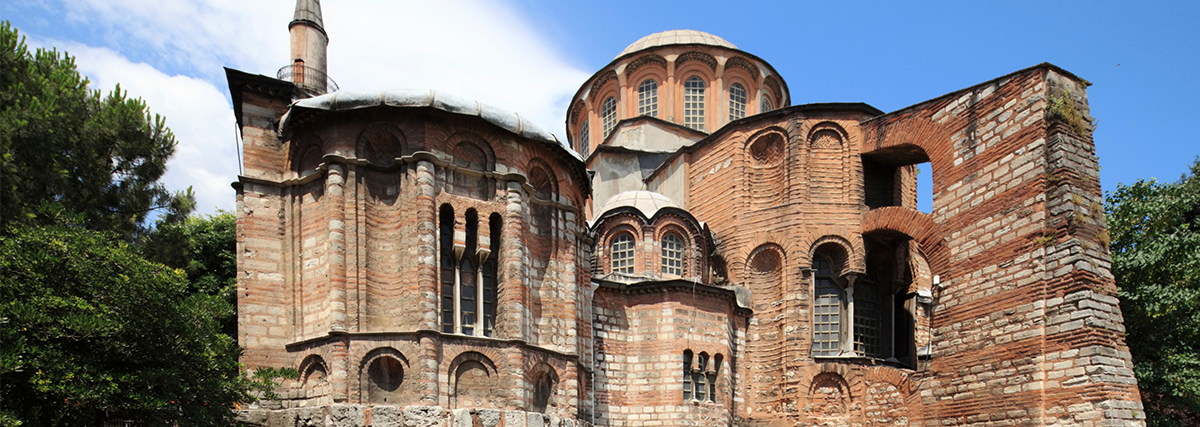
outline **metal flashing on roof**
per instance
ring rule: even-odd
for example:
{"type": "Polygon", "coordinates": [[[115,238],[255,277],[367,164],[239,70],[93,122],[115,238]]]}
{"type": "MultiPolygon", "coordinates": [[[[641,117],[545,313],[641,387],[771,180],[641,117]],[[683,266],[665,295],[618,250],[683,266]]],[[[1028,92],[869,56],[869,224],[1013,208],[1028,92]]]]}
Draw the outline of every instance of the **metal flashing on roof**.
{"type": "Polygon", "coordinates": [[[382,106],[391,107],[428,107],[452,113],[479,117],[499,127],[524,138],[551,144],[564,150],[573,158],[582,162],[582,158],[572,150],[567,149],[554,135],[544,130],[518,114],[477,102],[472,100],[433,90],[417,89],[394,89],[376,92],[360,91],[341,91],[296,101],[281,120],[279,130],[283,134],[298,110],[344,111],[382,106]]]}

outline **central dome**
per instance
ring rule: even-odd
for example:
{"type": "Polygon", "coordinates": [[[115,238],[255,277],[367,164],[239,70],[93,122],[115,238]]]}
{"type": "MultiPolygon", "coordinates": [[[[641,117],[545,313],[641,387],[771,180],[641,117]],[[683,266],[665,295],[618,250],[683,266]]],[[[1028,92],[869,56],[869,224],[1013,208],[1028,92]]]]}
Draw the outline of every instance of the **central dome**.
{"type": "Polygon", "coordinates": [[[733,49],[737,49],[736,46],[722,38],[706,32],[691,30],[670,30],[649,35],[642,38],[631,44],[620,53],[617,58],[639,51],[654,47],[670,45],[689,44],[701,44],[717,46],[733,49]]]}

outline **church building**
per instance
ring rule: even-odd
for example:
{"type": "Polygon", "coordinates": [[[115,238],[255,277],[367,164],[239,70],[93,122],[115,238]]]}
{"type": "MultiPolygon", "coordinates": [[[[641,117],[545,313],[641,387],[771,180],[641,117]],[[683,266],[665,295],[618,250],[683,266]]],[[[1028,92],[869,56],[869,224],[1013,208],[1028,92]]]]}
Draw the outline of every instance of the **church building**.
{"type": "Polygon", "coordinates": [[[273,77],[226,70],[243,144],[243,173],[236,183],[239,339],[246,367],[291,367],[301,376],[279,385],[279,398],[242,408],[239,421],[256,426],[632,427],[637,426],[1137,426],[1145,423],[1114,286],[1085,80],[1046,62],[889,113],[861,103],[792,104],[788,82],[766,61],[706,32],[675,29],[636,40],[581,85],[563,115],[568,135],[557,137],[517,114],[434,90],[341,91],[326,73],[326,34],[319,0],[298,0],[291,24],[291,60],[273,77]],[[932,174],[932,189],[917,189],[919,164],[932,174]],[[917,190],[932,194],[932,212],[917,210],[917,190]]]}

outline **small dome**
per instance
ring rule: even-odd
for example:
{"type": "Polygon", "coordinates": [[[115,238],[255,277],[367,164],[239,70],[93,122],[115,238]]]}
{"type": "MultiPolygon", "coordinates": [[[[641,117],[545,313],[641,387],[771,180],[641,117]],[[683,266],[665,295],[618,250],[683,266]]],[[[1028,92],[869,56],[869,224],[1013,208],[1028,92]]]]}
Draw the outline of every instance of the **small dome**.
{"type": "Polygon", "coordinates": [[[606,201],[596,212],[598,217],[611,210],[622,207],[632,207],[637,209],[647,218],[651,218],[660,210],[664,208],[670,207],[682,209],[679,205],[666,196],[659,193],[642,190],[635,191],[626,191],[613,196],[606,201]]]}
{"type": "Polygon", "coordinates": [[[737,49],[736,46],[722,38],[709,33],[693,30],[670,30],[649,35],[642,38],[631,44],[620,53],[617,57],[619,58],[628,54],[654,47],[671,45],[688,44],[701,44],[724,47],[731,49],[737,49]]]}

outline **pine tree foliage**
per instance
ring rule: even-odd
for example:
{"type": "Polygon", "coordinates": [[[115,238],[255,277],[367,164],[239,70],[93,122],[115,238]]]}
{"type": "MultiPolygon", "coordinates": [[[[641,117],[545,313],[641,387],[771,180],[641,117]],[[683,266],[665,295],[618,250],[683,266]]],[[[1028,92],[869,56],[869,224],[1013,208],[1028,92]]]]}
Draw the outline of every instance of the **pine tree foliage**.
{"type": "Polygon", "coordinates": [[[129,241],[147,231],[147,218],[154,212],[165,209],[170,217],[182,220],[194,204],[190,192],[171,194],[159,180],[166,171],[166,163],[175,150],[176,142],[163,117],[149,113],[145,103],[139,98],[129,99],[119,85],[109,93],[89,89],[89,81],[77,71],[74,58],[53,49],[30,51],[17,31],[6,21],[0,24],[0,196],[0,226],[13,222],[46,223],[37,213],[44,203],[58,204],[83,216],[85,226],[95,230],[109,230],[129,241]]]}

